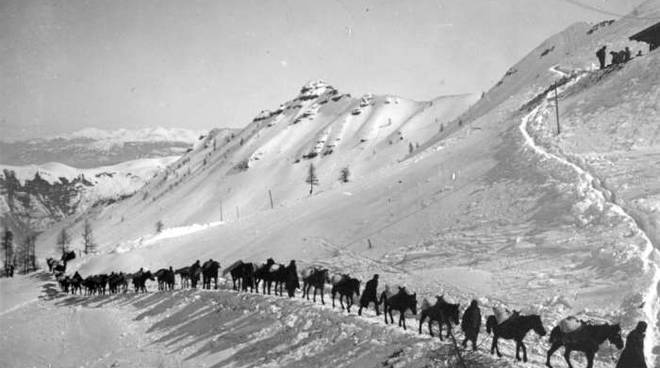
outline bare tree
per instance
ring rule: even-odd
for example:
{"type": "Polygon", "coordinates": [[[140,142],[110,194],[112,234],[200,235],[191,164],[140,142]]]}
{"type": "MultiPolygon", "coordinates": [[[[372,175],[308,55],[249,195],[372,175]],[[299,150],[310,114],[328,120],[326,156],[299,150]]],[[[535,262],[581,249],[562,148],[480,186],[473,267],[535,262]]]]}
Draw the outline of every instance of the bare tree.
{"type": "Polygon", "coordinates": [[[340,174],[339,181],[343,183],[347,183],[349,182],[350,172],[349,167],[344,167],[343,169],[342,167],[340,174]]]}
{"type": "Polygon", "coordinates": [[[10,264],[13,264],[14,253],[13,248],[13,233],[7,228],[5,228],[2,238],[2,249],[4,253],[5,257],[4,269],[8,272],[10,264]]]}
{"type": "Polygon", "coordinates": [[[36,235],[32,230],[28,230],[27,234],[21,246],[18,250],[18,261],[21,266],[22,264],[23,272],[26,273],[36,270],[36,260],[35,251],[36,235]]]}
{"type": "Polygon", "coordinates": [[[57,238],[56,243],[58,247],[59,250],[61,250],[63,256],[68,250],[68,246],[71,242],[71,238],[68,232],[67,228],[63,228],[60,232],[57,238]]]}
{"type": "Polygon", "coordinates": [[[315,167],[311,162],[310,164],[305,182],[309,184],[310,184],[310,189],[309,194],[311,195],[313,192],[313,188],[314,186],[319,184],[319,181],[317,175],[316,177],[316,172],[315,167]]]}
{"type": "Polygon", "coordinates": [[[91,225],[88,219],[85,219],[83,231],[82,235],[83,239],[84,249],[84,253],[87,254],[94,252],[96,249],[96,244],[93,238],[93,230],[91,225]]]}

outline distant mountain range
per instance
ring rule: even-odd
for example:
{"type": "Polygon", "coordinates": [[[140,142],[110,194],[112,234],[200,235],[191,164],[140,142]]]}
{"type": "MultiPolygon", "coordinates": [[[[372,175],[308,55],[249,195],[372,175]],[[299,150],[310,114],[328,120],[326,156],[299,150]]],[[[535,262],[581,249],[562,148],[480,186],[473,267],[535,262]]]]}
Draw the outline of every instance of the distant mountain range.
{"type": "MultiPolygon", "coordinates": [[[[162,157],[182,154],[193,146],[205,132],[174,128],[149,128],[134,130],[121,129],[113,131],[109,131],[93,128],[88,128],[77,132],[65,135],[19,141],[0,141],[0,164],[17,166],[53,162],[57,162],[77,168],[91,168],[117,164],[123,162],[137,159],[162,157]]],[[[227,133],[232,129],[226,129],[227,133]]]]}

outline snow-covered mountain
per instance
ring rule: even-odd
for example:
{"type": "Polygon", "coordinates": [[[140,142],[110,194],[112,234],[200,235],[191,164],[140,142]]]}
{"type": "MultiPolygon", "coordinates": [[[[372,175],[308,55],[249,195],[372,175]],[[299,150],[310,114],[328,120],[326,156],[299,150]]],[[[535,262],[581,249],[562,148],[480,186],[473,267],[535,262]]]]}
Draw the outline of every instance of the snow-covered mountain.
{"type": "Polygon", "coordinates": [[[178,155],[159,158],[143,159],[124,162],[120,164],[90,169],[79,169],[59,163],[51,163],[40,165],[16,166],[0,165],[0,218],[8,222],[20,238],[20,234],[29,228],[34,231],[42,231],[68,216],[73,216],[84,212],[92,207],[102,207],[110,203],[124,199],[132,195],[151,178],[170,164],[178,159],[178,155]]]}
{"type": "MultiPolygon", "coordinates": [[[[645,348],[651,366],[659,365],[658,299],[660,219],[656,213],[660,205],[659,167],[660,53],[627,38],[657,21],[660,14],[660,0],[643,4],[628,17],[596,25],[578,23],[545,41],[505,73],[501,81],[480,98],[472,95],[452,96],[421,102],[394,96],[366,94],[355,98],[319,80],[305,85],[293,99],[260,114],[234,137],[212,133],[128,199],[86,211],[103,254],[76,260],[71,266],[84,274],[183,265],[212,257],[226,264],[242,258],[260,262],[271,255],[279,261],[296,259],[302,267],[315,263],[365,279],[379,272],[382,284],[404,284],[424,297],[442,294],[465,305],[474,297],[486,308],[498,305],[541,314],[547,329],[569,314],[598,321],[620,322],[627,333],[640,319],[650,322],[645,348]],[[637,57],[627,63],[597,71],[595,50],[605,43],[611,51],[629,46],[637,57]],[[561,134],[556,134],[554,97],[556,86],[561,134]],[[309,175],[312,163],[319,183],[310,190],[309,175]],[[167,229],[156,235],[154,224],[161,220],[167,229]],[[347,181],[338,179],[346,167],[350,173],[347,181]]],[[[51,254],[58,229],[67,226],[78,232],[80,223],[66,220],[38,238],[40,256],[51,254]]],[[[544,365],[547,339],[530,347],[531,367],[544,365]]],[[[608,350],[603,350],[596,367],[610,366],[608,350]]]]}
{"type": "MultiPolygon", "coordinates": [[[[0,164],[19,166],[33,164],[42,164],[50,162],[60,162],[66,165],[83,168],[91,168],[112,165],[127,161],[144,158],[152,158],[181,155],[207,132],[175,128],[167,128],[121,129],[113,131],[108,131],[95,128],[88,128],[70,134],[20,141],[0,142],[0,164]]],[[[233,129],[223,129],[223,134],[232,135],[233,129]]]]}

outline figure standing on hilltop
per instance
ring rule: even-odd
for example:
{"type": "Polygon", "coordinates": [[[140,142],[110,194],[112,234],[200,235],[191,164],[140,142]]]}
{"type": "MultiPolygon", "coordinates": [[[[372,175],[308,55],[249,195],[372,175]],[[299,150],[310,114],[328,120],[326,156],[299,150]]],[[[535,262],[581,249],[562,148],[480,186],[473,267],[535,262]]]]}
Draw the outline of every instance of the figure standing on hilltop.
{"type": "Polygon", "coordinates": [[[597,50],[596,55],[599,61],[601,70],[605,68],[606,48],[605,44],[604,46],[597,50]]]}
{"type": "Polygon", "coordinates": [[[634,330],[629,333],[627,337],[625,347],[617,363],[616,368],[647,368],[647,367],[644,355],[644,344],[645,332],[647,327],[647,323],[640,320],[634,330]]]}

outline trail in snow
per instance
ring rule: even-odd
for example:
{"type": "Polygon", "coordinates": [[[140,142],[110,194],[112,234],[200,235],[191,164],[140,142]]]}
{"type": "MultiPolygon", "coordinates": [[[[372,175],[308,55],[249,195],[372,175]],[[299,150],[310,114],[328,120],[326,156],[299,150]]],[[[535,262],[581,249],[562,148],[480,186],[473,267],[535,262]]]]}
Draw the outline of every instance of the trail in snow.
{"type": "MultiPolygon", "coordinates": [[[[653,348],[658,345],[660,336],[657,326],[660,311],[657,301],[660,282],[660,266],[657,262],[658,257],[657,250],[646,233],[638,224],[634,217],[610,199],[611,197],[598,189],[594,184],[600,182],[589,171],[563,157],[552,153],[537,144],[527,131],[528,123],[533,119],[543,119],[549,105],[547,101],[552,98],[551,92],[548,92],[543,100],[529,113],[523,117],[519,126],[520,131],[525,140],[525,145],[528,146],[541,156],[547,159],[555,160],[577,172],[580,179],[581,191],[588,196],[594,196],[600,203],[607,204],[610,210],[623,218],[633,231],[644,240],[645,246],[640,255],[643,261],[645,272],[652,272],[652,281],[645,295],[643,311],[648,323],[651,328],[647,330],[645,345],[645,355],[648,361],[655,362],[653,348]]],[[[557,90],[559,94],[576,84],[586,73],[581,73],[557,90]]],[[[570,76],[564,72],[559,70],[555,65],[549,70],[563,77],[570,76]]]]}

